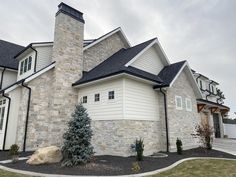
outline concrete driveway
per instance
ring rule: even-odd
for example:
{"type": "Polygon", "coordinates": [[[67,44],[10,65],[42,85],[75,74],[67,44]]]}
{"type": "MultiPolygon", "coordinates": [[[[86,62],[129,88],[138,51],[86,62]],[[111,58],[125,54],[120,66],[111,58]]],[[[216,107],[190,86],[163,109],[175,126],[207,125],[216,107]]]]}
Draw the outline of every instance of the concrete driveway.
{"type": "Polygon", "coordinates": [[[236,139],[230,139],[216,138],[215,140],[214,138],[213,145],[213,149],[222,151],[230,153],[236,155],[236,139]]]}

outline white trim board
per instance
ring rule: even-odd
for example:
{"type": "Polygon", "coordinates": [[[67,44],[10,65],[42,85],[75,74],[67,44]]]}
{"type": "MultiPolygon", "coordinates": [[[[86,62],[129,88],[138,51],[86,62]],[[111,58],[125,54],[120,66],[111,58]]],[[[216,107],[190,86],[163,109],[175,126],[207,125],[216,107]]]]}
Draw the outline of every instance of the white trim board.
{"type": "Polygon", "coordinates": [[[154,42],[152,42],[140,52],[132,59],[127,63],[124,65],[127,67],[131,65],[133,63],[143,54],[151,47],[155,45],[155,49],[160,51],[158,52],[157,50],[157,53],[160,57],[162,62],[163,62],[165,66],[170,65],[170,63],[160,44],[157,38],[156,38],[152,41],[154,42]]]}
{"type": "MultiPolygon", "coordinates": [[[[39,76],[51,69],[55,67],[56,63],[53,63],[51,64],[47,67],[43,69],[37,73],[32,75],[33,76],[29,76],[29,77],[25,79],[25,83],[27,83],[39,76]]],[[[21,83],[20,83],[18,84],[17,84],[14,85],[10,87],[5,90],[5,93],[7,93],[17,88],[21,83]]]]}

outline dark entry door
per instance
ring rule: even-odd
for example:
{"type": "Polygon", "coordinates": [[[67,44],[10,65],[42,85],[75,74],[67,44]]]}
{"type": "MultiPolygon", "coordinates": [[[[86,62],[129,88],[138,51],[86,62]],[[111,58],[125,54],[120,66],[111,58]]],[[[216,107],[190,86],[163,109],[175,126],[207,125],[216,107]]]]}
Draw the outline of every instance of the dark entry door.
{"type": "Polygon", "coordinates": [[[213,115],[213,119],[215,134],[215,138],[220,138],[221,133],[220,132],[220,124],[219,115],[214,113],[213,115]]]}

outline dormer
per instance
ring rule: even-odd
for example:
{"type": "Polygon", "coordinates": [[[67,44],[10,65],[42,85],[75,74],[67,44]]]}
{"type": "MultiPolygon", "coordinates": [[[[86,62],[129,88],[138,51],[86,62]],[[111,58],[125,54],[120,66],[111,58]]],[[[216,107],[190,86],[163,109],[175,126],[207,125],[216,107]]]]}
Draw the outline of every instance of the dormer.
{"type": "Polygon", "coordinates": [[[18,60],[19,60],[18,71],[17,77],[17,81],[18,81],[25,78],[42,69],[52,63],[52,51],[53,43],[51,42],[46,42],[44,43],[32,43],[29,45],[23,50],[14,57],[18,60]]]}

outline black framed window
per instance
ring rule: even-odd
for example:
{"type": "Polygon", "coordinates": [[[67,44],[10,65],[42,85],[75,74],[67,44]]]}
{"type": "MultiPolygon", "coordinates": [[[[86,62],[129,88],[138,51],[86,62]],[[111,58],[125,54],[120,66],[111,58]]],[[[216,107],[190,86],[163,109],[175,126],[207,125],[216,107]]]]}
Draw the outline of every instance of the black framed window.
{"type": "Polygon", "coordinates": [[[108,94],[108,99],[111,100],[111,99],[115,99],[115,92],[113,91],[109,91],[108,94]]]}
{"type": "Polygon", "coordinates": [[[99,94],[95,94],[94,97],[94,101],[96,102],[100,101],[100,94],[98,93],[99,94]]]}
{"type": "Polygon", "coordinates": [[[82,103],[87,103],[88,99],[87,101],[87,96],[83,96],[82,101],[82,103]]]}

